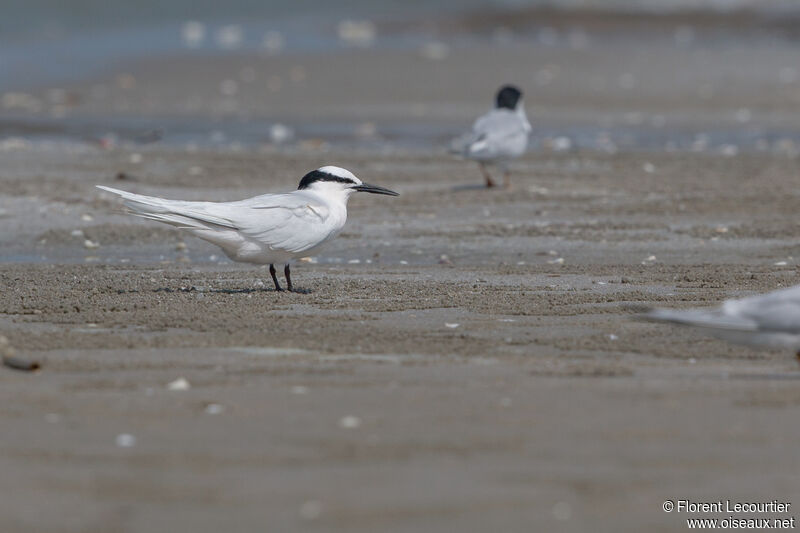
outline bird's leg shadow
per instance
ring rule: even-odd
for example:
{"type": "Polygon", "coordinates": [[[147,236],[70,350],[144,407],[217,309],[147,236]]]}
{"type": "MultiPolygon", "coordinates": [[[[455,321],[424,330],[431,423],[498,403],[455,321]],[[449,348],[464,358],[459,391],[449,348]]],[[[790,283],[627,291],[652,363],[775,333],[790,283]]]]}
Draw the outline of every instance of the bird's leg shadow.
{"type": "Polygon", "coordinates": [[[284,270],[285,277],[287,283],[288,291],[299,294],[310,294],[312,291],[308,289],[298,288],[293,285],[291,280],[290,265],[286,263],[284,270]]]}
{"type": "Polygon", "coordinates": [[[305,294],[303,295],[311,294],[313,291],[309,289],[294,287],[293,288],[291,292],[295,294],[305,294]]]}
{"type": "Polygon", "coordinates": [[[503,174],[503,188],[507,190],[511,189],[510,174],[510,170],[506,169],[503,174]]]}

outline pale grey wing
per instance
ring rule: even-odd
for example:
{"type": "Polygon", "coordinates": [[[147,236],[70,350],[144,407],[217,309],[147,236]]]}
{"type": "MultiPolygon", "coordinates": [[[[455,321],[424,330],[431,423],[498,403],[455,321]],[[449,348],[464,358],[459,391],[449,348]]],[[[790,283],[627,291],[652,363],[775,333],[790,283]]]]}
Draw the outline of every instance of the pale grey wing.
{"type": "Polygon", "coordinates": [[[232,206],[236,212],[230,215],[241,235],[245,238],[267,246],[271,249],[278,250],[294,254],[301,253],[314,247],[331,237],[331,227],[325,223],[329,216],[329,209],[318,201],[297,193],[293,194],[266,195],[239,202],[232,206]]]}
{"type": "Polygon", "coordinates": [[[329,238],[331,231],[324,223],[330,211],[313,198],[298,192],[286,194],[270,194],[239,201],[222,203],[178,201],[140,195],[102,186],[97,187],[119,195],[124,199],[124,203],[135,215],[170,224],[221,247],[232,257],[250,252],[256,253],[264,247],[292,254],[300,253],[320,244],[329,238]]]}
{"type": "Polygon", "coordinates": [[[503,109],[495,109],[477,119],[471,132],[461,137],[458,142],[462,153],[465,157],[484,159],[491,159],[517,155],[524,150],[530,126],[524,118],[515,112],[503,109]]]}
{"type": "Polygon", "coordinates": [[[800,285],[771,292],[766,294],[753,296],[744,299],[727,301],[723,306],[727,313],[753,321],[757,324],[760,331],[765,331],[789,333],[800,333],[800,285]]]}
{"type": "Polygon", "coordinates": [[[662,322],[668,322],[683,325],[706,328],[739,331],[757,331],[759,327],[755,321],[745,317],[731,316],[725,313],[722,308],[712,308],[708,309],[653,309],[641,315],[643,319],[662,322]]]}
{"type": "Polygon", "coordinates": [[[723,330],[749,332],[800,333],[800,285],[792,287],[772,292],[724,302],[721,306],[716,308],[679,310],[654,309],[642,316],[647,319],[723,330]]]}

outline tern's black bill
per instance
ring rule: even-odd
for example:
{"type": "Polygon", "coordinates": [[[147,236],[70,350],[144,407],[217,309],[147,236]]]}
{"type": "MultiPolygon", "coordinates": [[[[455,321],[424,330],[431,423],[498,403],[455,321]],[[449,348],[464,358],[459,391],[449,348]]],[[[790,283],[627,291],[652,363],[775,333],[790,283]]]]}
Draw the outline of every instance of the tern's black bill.
{"type": "Polygon", "coordinates": [[[393,191],[379,186],[363,183],[360,185],[356,185],[352,187],[354,189],[360,192],[366,192],[376,194],[380,194],[394,196],[399,196],[399,193],[393,191]]]}

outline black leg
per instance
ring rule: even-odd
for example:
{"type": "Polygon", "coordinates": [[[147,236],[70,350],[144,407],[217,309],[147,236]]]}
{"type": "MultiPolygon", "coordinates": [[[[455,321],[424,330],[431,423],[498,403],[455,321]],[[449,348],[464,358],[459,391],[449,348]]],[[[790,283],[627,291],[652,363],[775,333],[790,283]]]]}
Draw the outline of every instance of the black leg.
{"type": "Polygon", "coordinates": [[[487,188],[491,188],[495,186],[495,184],[489,172],[484,163],[480,162],[479,165],[480,170],[483,175],[484,179],[486,180],[486,184],[487,188]]]}
{"type": "Polygon", "coordinates": [[[290,275],[290,265],[287,263],[285,266],[284,272],[287,284],[288,289],[289,293],[293,291],[293,287],[290,275]]]}
{"type": "Polygon", "coordinates": [[[272,277],[273,281],[274,282],[276,291],[282,291],[282,289],[279,284],[276,274],[276,270],[273,264],[270,264],[270,266],[269,270],[272,277]]]}

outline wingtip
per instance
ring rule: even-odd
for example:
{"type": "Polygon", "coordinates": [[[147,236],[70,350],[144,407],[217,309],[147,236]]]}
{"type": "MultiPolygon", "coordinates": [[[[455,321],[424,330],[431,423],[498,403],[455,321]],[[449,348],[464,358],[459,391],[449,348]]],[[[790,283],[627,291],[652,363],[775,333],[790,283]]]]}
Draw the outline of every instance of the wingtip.
{"type": "Polygon", "coordinates": [[[127,192],[103,185],[98,185],[100,184],[96,185],[95,186],[95,187],[101,190],[112,193],[117,195],[124,196],[127,192]]]}

